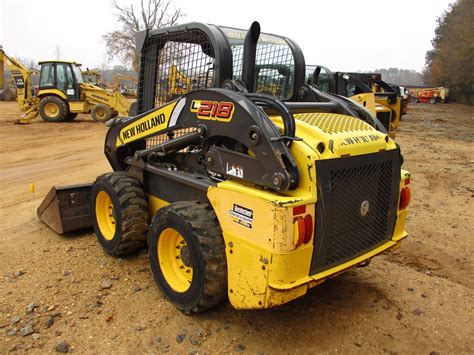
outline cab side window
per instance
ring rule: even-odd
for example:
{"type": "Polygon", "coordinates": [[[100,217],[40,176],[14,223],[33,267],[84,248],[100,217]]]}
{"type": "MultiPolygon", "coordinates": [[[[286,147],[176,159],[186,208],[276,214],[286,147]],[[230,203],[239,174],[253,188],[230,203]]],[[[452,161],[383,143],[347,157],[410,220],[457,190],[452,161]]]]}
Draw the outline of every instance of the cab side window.
{"type": "Polygon", "coordinates": [[[70,89],[74,87],[74,78],[72,70],[70,65],[68,65],[66,66],[66,70],[67,88],[69,88],[70,89]]]}
{"type": "Polygon", "coordinates": [[[54,66],[51,62],[51,64],[43,64],[41,69],[40,82],[39,86],[42,87],[50,86],[54,86],[55,84],[54,66]]]}
{"type": "Polygon", "coordinates": [[[57,79],[58,89],[62,91],[66,92],[67,86],[66,69],[66,65],[64,64],[60,64],[58,63],[56,67],[57,75],[57,79]]]}

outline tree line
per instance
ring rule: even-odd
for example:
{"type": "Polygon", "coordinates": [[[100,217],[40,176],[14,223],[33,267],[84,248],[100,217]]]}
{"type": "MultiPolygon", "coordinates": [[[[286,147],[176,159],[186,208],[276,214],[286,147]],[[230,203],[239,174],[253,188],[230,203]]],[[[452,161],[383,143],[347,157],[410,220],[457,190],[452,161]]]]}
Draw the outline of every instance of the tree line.
{"type": "Polygon", "coordinates": [[[474,0],[456,0],[437,20],[437,26],[435,30],[435,35],[432,41],[433,48],[426,53],[426,60],[425,79],[427,83],[439,86],[444,86],[450,88],[450,100],[474,105],[474,0]]]}

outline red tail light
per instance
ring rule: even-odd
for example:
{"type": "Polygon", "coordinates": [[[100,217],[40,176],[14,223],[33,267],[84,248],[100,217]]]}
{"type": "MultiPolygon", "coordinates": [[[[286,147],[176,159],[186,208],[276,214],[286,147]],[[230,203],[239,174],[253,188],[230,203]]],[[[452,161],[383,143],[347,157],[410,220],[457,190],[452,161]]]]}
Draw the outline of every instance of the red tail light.
{"type": "Polygon", "coordinates": [[[400,193],[399,206],[399,210],[403,210],[403,209],[407,208],[410,202],[411,196],[411,192],[410,188],[406,187],[403,187],[400,193]]]}
{"type": "Polygon", "coordinates": [[[304,239],[305,235],[305,226],[304,219],[301,217],[297,217],[295,221],[296,226],[294,227],[298,229],[297,230],[295,234],[294,241],[295,248],[296,247],[298,247],[303,244],[304,239]]]}
{"type": "Polygon", "coordinates": [[[311,215],[306,215],[304,218],[301,216],[296,217],[294,221],[294,243],[295,247],[300,247],[303,243],[306,244],[310,242],[312,238],[313,232],[313,221],[311,215]]]}
{"type": "Polygon", "coordinates": [[[313,233],[313,223],[311,215],[307,215],[304,217],[305,229],[304,244],[305,244],[309,243],[312,237],[313,233]]]}

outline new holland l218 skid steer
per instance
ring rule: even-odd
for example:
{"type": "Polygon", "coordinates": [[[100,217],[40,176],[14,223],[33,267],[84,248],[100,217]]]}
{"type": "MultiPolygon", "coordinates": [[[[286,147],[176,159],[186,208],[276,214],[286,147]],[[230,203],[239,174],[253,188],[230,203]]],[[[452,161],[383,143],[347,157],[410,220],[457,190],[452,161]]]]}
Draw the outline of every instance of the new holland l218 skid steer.
{"type": "Polygon", "coordinates": [[[239,309],[267,308],[285,303],[303,295],[311,288],[352,267],[367,265],[374,256],[398,247],[407,234],[403,229],[410,197],[410,174],[401,169],[402,159],[399,147],[391,140],[381,124],[357,104],[323,93],[305,83],[305,64],[303,55],[296,43],[285,37],[261,33],[259,23],[253,23],[248,32],[237,29],[194,23],[140,33],[137,41],[141,59],[138,96],[138,116],[112,119],[105,141],[104,151],[113,171],[100,176],[91,184],[53,189],[38,209],[39,217],[59,233],[92,226],[102,247],[109,255],[118,256],[133,253],[147,246],[152,273],[158,286],[167,298],[180,309],[189,313],[203,311],[228,298],[233,306],[239,309]],[[177,69],[190,80],[177,99],[168,80],[171,71],[177,69]]]}

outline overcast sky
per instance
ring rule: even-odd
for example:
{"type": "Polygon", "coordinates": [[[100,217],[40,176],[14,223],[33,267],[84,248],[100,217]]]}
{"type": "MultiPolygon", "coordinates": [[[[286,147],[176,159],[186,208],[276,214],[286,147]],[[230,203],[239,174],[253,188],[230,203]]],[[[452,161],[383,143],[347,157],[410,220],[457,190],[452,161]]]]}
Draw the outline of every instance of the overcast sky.
{"type": "MultiPolygon", "coordinates": [[[[451,0],[361,0],[291,1],[235,0],[231,1],[217,0],[175,0],[175,5],[183,9],[187,16],[179,22],[200,22],[218,24],[247,29],[253,20],[259,21],[263,32],[279,34],[294,39],[303,50],[307,64],[322,64],[333,70],[353,71],[392,67],[421,70],[424,64],[425,52],[430,49],[437,18],[448,6],[451,0]]],[[[31,58],[35,60],[54,59],[59,46],[61,59],[78,61],[88,68],[99,67],[104,63],[110,66],[119,62],[107,63],[102,35],[118,28],[109,0],[0,0],[0,43],[10,55],[31,58]]],[[[122,3],[128,4],[139,0],[118,0],[122,3]]]]}

